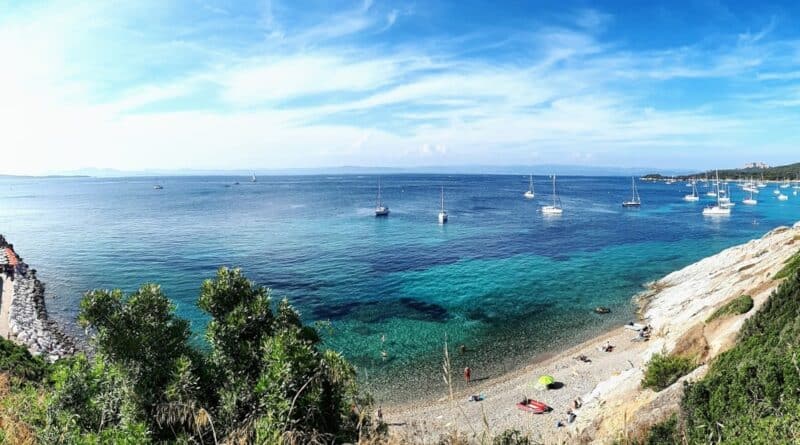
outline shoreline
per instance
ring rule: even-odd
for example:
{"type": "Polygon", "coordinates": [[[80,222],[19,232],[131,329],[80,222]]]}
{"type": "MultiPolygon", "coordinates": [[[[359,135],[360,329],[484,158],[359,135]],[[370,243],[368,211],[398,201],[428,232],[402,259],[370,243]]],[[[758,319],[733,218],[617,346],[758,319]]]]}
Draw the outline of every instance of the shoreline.
{"type": "MultiPolygon", "coordinates": [[[[647,284],[647,288],[633,297],[639,319],[653,326],[653,335],[648,342],[631,342],[636,333],[621,326],[550,356],[540,356],[518,369],[455,392],[453,402],[446,395],[447,389],[443,387],[442,397],[381,407],[392,434],[414,438],[416,443],[435,443],[440,435],[458,431],[476,440],[488,429],[493,435],[509,429],[516,429],[543,443],[612,443],[624,434],[634,436],[649,426],[665,419],[678,408],[683,381],[701,378],[707,370],[706,363],[734,344],[740,327],[748,317],[755,313],[781,281],[771,278],[800,247],[800,222],[791,227],[778,227],[758,238],[719,252],[647,284]],[[646,364],[652,355],[661,351],[680,352],[698,343],[705,346],[701,350],[701,365],[669,388],[658,393],[639,387],[646,364]],[[704,322],[711,313],[731,299],[744,294],[751,295],[755,308],[746,314],[708,323],[704,322]],[[524,396],[545,402],[553,408],[552,412],[540,415],[525,413],[514,406],[524,396]],[[529,385],[541,375],[551,375],[564,386],[558,390],[536,391],[529,385]],[[568,425],[566,412],[579,396],[583,402],[574,423],[568,425]],[[608,340],[616,347],[612,353],[603,353],[596,349],[608,340]],[[467,401],[470,394],[482,394],[486,398],[480,402],[467,401]],[[581,353],[593,361],[585,364],[573,358],[581,353]],[[555,426],[560,419],[566,426],[562,428],[555,426]]],[[[453,379],[462,379],[460,372],[453,371],[453,379]]]]}

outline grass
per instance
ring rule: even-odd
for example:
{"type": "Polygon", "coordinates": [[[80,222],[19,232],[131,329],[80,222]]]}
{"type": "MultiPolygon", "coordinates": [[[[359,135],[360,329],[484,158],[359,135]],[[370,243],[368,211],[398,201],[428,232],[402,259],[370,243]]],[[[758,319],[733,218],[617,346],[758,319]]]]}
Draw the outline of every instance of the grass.
{"type": "Polygon", "coordinates": [[[722,317],[732,315],[740,315],[749,312],[753,307],[753,301],[751,297],[747,295],[742,295],[729,302],[715,311],[706,321],[707,323],[722,317]]]}
{"type": "Polygon", "coordinates": [[[781,279],[789,277],[793,273],[800,269],[800,252],[798,252],[795,254],[786,261],[785,265],[774,277],[774,279],[781,279]]]}
{"type": "Polygon", "coordinates": [[[653,356],[648,364],[641,384],[643,388],[649,388],[656,391],[660,391],[670,386],[683,376],[692,371],[696,366],[696,361],[691,358],[683,356],[660,354],[653,355],[653,356]]]}

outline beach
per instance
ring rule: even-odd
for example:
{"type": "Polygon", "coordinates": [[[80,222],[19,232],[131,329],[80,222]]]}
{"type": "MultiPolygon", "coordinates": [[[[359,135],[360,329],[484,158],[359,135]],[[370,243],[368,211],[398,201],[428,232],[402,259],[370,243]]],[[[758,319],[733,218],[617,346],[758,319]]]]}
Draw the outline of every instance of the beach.
{"type": "MultiPolygon", "coordinates": [[[[783,227],[773,230],[761,238],[728,249],[666,276],[651,284],[648,290],[636,297],[640,307],[641,322],[652,326],[653,335],[648,342],[631,341],[637,333],[621,327],[512,373],[471,385],[468,390],[457,392],[451,401],[443,384],[441,394],[431,396],[429,401],[383,407],[384,418],[392,427],[393,434],[414,438],[417,443],[432,443],[444,432],[458,431],[476,439],[486,432],[497,434],[509,429],[519,430],[544,443],[612,443],[624,436],[633,437],[651,425],[666,418],[677,409],[683,380],[701,378],[707,369],[707,363],[734,343],[736,335],[745,319],[755,313],[781,281],[772,278],[800,247],[800,223],[791,228],[783,227]],[[701,361],[698,368],[668,388],[658,393],[640,387],[646,363],[658,352],[696,353],[701,361]],[[730,300],[744,294],[753,297],[754,309],[745,314],[705,323],[710,314],[730,300]],[[552,412],[536,415],[519,410],[515,404],[526,397],[545,402],[553,408],[552,412]],[[538,390],[533,385],[540,375],[553,375],[560,389],[538,390]],[[582,403],[572,424],[567,422],[567,412],[578,397],[582,403]],[[598,348],[608,343],[614,346],[613,352],[604,352],[598,348]],[[472,394],[484,396],[481,402],[467,401],[472,394]],[[587,363],[575,359],[581,354],[592,360],[587,363]],[[556,427],[558,421],[564,421],[565,427],[556,427]]],[[[459,370],[455,370],[452,378],[462,378],[459,370]]],[[[477,368],[473,375],[481,375],[477,368]]]]}

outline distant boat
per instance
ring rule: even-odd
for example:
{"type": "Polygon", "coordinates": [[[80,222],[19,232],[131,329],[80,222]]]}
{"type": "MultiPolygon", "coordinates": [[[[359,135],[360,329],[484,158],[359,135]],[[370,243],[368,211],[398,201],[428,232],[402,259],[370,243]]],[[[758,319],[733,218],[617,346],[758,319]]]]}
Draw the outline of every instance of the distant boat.
{"type": "Polygon", "coordinates": [[[381,193],[381,185],[380,178],[378,178],[378,189],[376,206],[375,211],[375,217],[387,217],[390,212],[389,207],[382,204],[381,193]]]}
{"type": "Polygon", "coordinates": [[[253,173],[251,178],[251,182],[253,183],[257,182],[257,179],[255,174],[253,173]]]}
{"type": "Polygon", "coordinates": [[[163,188],[163,186],[159,184],[153,186],[153,189],[158,190],[162,190],[163,188]]]}
{"type": "Polygon", "coordinates": [[[699,198],[696,186],[696,183],[693,181],[690,185],[692,188],[692,194],[688,194],[684,196],[684,200],[688,202],[694,202],[699,201],[700,198],[699,198]]]}
{"type": "Polygon", "coordinates": [[[529,190],[524,193],[524,197],[527,199],[533,199],[535,196],[533,185],[532,175],[530,175],[529,182],[529,190]]]}
{"type": "Polygon", "coordinates": [[[749,198],[744,199],[742,202],[743,204],[748,205],[757,205],[757,200],[755,200],[753,196],[753,192],[751,189],[749,198]]]}
{"type": "Polygon", "coordinates": [[[632,197],[630,201],[624,201],[622,204],[623,207],[641,207],[641,202],[636,185],[635,180],[632,176],[632,197]]]}
{"type": "Polygon", "coordinates": [[[448,219],[448,215],[444,207],[444,196],[443,187],[442,185],[441,192],[441,206],[440,211],[438,215],[438,218],[439,224],[443,224],[447,223],[448,219]]]}
{"type": "Polygon", "coordinates": [[[786,201],[790,198],[788,196],[782,193],[781,193],[776,197],[781,201],[786,201]]]}
{"type": "Polygon", "coordinates": [[[704,208],[702,214],[705,216],[723,216],[730,215],[731,211],[730,207],[723,206],[720,202],[720,185],[718,173],[717,173],[716,177],[716,181],[715,188],[716,186],[717,205],[704,208]]]}
{"type": "Polygon", "coordinates": [[[553,204],[548,206],[543,206],[541,209],[543,214],[555,215],[559,215],[563,213],[563,210],[559,204],[558,206],[558,200],[556,190],[556,177],[554,174],[552,177],[552,182],[553,190],[552,194],[553,198],[553,204]]]}
{"type": "Polygon", "coordinates": [[[238,182],[234,182],[234,185],[239,185],[241,184],[237,181],[238,182]]]}

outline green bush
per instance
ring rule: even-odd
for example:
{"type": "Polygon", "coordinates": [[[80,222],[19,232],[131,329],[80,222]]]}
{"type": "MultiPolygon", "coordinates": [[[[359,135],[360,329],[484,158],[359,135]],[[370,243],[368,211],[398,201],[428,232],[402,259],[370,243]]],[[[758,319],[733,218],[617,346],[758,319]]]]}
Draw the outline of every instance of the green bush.
{"type": "Polygon", "coordinates": [[[672,445],[681,443],[681,436],[678,427],[678,422],[677,415],[673,415],[664,422],[654,425],[648,433],[645,441],[645,445],[672,445]]]}
{"type": "Polygon", "coordinates": [[[716,310],[705,322],[710,322],[718,318],[729,315],[740,315],[749,312],[753,307],[753,301],[751,297],[747,295],[743,295],[738,297],[716,310]]]}
{"type": "Polygon", "coordinates": [[[681,377],[692,371],[696,366],[695,360],[687,357],[662,354],[654,354],[647,366],[644,377],[641,384],[643,388],[650,388],[656,391],[660,391],[668,387],[677,381],[681,377]]]}
{"type": "Polygon", "coordinates": [[[530,445],[535,444],[528,435],[525,435],[518,430],[512,429],[508,429],[493,438],[492,445],[530,445]]]}
{"type": "Polygon", "coordinates": [[[800,251],[795,254],[786,261],[785,265],[774,277],[774,279],[781,279],[789,277],[793,273],[800,269],[800,251]]]}
{"type": "Polygon", "coordinates": [[[10,341],[0,337],[0,372],[7,372],[19,378],[34,381],[41,381],[46,375],[48,371],[48,364],[40,357],[35,357],[30,354],[27,348],[17,345],[10,341]]]}

